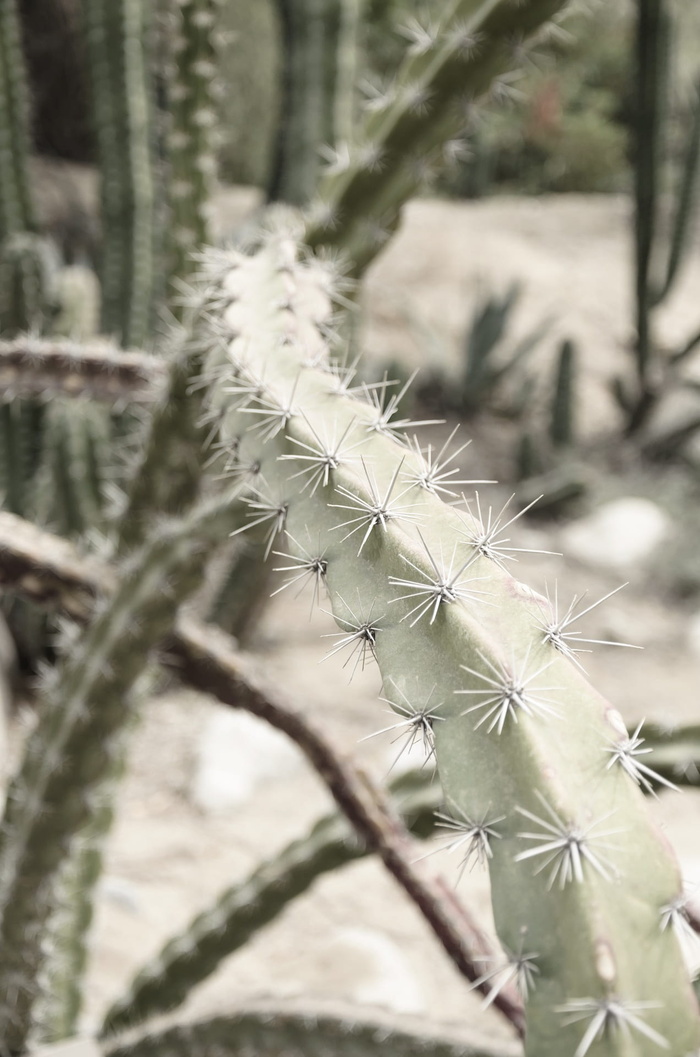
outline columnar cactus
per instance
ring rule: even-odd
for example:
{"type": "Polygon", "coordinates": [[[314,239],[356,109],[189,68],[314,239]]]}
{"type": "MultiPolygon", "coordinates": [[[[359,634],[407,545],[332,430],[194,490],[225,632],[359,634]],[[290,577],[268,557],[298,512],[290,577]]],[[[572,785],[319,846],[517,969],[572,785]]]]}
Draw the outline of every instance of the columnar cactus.
{"type": "Polygon", "coordinates": [[[144,345],[151,333],[158,278],[155,259],[157,240],[153,108],[149,47],[153,33],[150,6],[142,0],[82,0],[93,98],[93,113],[101,175],[101,214],[103,234],[102,269],[102,332],[116,336],[124,347],[144,345]]]}
{"type": "Polygon", "coordinates": [[[700,1019],[667,910],[682,896],[677,866],[644,808],[639,763],[619,714],[590,687],[578,657],[579,638],[571,620],[509,574],[508,515],[479,507],[484,521],[474,518],[471,506],[445,503],[455,492],[443,467],[423,455],[420,444],[408,445],[392,399],[377,389],[358,399],[351,394],[352,374],[329,359],[325,297],[301,298],[298,289],[322,268],[317,261],[298,262],[292,241],[281,238],[250,259],[217,260],[212,267],[220,287],[210,306],[229,330],[229,375],[223,376],[219,360],[212,371],[211,414],[218,417],[234,473],[251,466],[247,524],[265,527],[268,546],[327,590],[339,631],[333,653],[346,650],[349,671],[377,659],[387,699],[434,752],[448,809],[470,852],[489,861],[496,926],[505,952],[503,965],[492,968],[495,989],[502,969],[518,982],[527,1006],[526,1053],[532,1057],[652,1055],[664,1050],[686,1057],[700,1044],[700,1019]],[[269,322],[277,313],[288,320],[288,338],[281,344],[269,322]]]}
{"type": "Polygon", "coordinates": [[[322,166],[321,150],[331,148],[337,143],[350,141],[355,80],[353,76],[357,62],[357,27],[361,0],[277,0],[276,4],[282,37],[281,112],[269,191],[269,198],[303,206],[314,194],[322,166]]]}
{"type": "Polygon", "coordinates": [[[169,179],[171,250],[170,271],[175,278],[184,278],[192,271],[192,253],[211,241],[208,212],[216,174],[216,142],[219,84],[217,65],[217,43],[220,32],[218,20],[222,0],[181,0],[173,5],[170,30],[172,57],[168,89],[170,99],[171,123],[168,136],[170,169],[169,179]]]}

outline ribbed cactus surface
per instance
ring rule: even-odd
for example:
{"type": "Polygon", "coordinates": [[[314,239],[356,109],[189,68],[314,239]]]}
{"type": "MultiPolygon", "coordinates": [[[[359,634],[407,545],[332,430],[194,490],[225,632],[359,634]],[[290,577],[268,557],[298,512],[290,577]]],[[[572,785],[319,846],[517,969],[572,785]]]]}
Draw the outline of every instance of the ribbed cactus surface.
{"type": "Polygon", "coordinates": [[[325,275],[318,261],[298,262],[292,242],[281,238],[251,258],[218,259],[211,267],[219,286],[210,306],[229,333],[227,377],[218,360],[212,373],[212,415],[216,415],[233,463],[258,466],[248,494],[247,523],[265,528],[269,545],[323,583],[340,630],[332,652],[347,652],[347,671],[377,660],[387,699],[434,751],[447,804],[467,846],[489,860],[496,927],[505,952],[503,966],[492,966],[496,985],[501,968],[517,981],[527,1005],[528,1057],[616,1057],[673,1052],[686,1057],[700,1042],[698,1013],[674,930],[663,927],[665,910],[682,894],[677,865],[645,809],[635,755],[620,715],[592,689],[577,657],[577,630],[548,601],[512,577],[506,515],[488,513],[482,496],[478,521],[469,505],[448,505],[439,497],[440,467],[426,462],[418,444],[408,447],[389,395],[370,389],[358,398],[349,393],[350,375],[330,360],[327,339],[328,296],[309,277],[325,275]],[[280,343],[275,316],[287,319],[287,338],[280,343]]]}

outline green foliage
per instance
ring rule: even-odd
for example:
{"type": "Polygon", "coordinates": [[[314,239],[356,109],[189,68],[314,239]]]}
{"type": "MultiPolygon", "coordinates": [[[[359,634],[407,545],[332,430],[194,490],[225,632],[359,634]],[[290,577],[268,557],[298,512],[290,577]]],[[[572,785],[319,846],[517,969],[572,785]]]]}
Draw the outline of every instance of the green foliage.
{"type": "Polygon", "coordinates": [[[618,190],[627,186],[630,120],[629,81],[631,26],[626,5],[597,5],[594,15],[571,16],[562,35],[540,46],[536,59],[513,85],[513,99],[508,107],[492,104],[484,114],[475,113],[469,138],[474,154],[454,169],[445,186],[459,195],[476,196],[498,190],[532,193],[555,192],[598,192],[618,190]],[[596,32],[591,32],[589,16],[595,19],[596,32]]]}

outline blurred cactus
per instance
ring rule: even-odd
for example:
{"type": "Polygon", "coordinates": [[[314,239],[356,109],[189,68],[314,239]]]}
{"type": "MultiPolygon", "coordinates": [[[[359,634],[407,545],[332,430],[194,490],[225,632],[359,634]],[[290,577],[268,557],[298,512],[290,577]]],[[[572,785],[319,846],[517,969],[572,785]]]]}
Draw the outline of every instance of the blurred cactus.
{"type": "Polygon", "coordinates": [[[552,445],[556,448],[572,446],[575,435],[575,413],[576,348],[572,340],[566,339],[560,345],[556,368],[555,383],[553,388],[549,430],[549,435],[552,445]]]}
{"type": "Polygon", "coordinates": [[[83,7],[100,177],[102,234],[102,259],[101,270],[102,306],[101,331],[115,337],[125,347],[144,346],[152,332],[160,271],[156,262],[158,239],[156,210],[158,197],[154,159],[155,141],[152,69],[153,28],[151,5],[142,0],[84,0],[83,7]]]}
{"type": "Polygon", "coordinates": [[[283,65],[281,80],[281,103],[276,146],[268,192],[270,200],[280,200],[297,205],[305,205],[315,193],[322,167],[322,152],[349,150],[353,137],[354,111],[359,23],[364,0],[277,0],[276,4],[281,28],[283,65]]]}
{"type": "Polygon", "coordinates": [[[689,130],[679,168],[668,238],[664,235],[661,214],[668,147],[671,104],[671,56],[673,48],[673,11],[666,0],[637,0],[636,49],[635,224],[635,279],[636,335],[635,350],[636,377],[633,384],[623,378],[615,379],[613,391],[625,415],[628,434],[636,433],[646,424],[664,389],[667,374],[683,362],[697,346],[694,338],[666,357],[661,354],[658,339],[654,332],[654,310],[666,300],[674,288],[690,246],[690,233],[695,210],[700,162],[700,81],[695,86],[689,106],[689,130]]]}
{"type": "Polygon", "coordinates": [[[210,202],[216,181],[219,114],[219,101],[221,90],[218,57],[221,29],[218,17],[223,0],[187,0],[172,5],[168,37],[172,51],[171,70],[168,85],[170,100],[170,127],[168,136],[170,169],[169,178],[171,259],[170,270],[174,279],[185,280],[195,266],[191,254],[212,241],[209,223],[210,202]]]}

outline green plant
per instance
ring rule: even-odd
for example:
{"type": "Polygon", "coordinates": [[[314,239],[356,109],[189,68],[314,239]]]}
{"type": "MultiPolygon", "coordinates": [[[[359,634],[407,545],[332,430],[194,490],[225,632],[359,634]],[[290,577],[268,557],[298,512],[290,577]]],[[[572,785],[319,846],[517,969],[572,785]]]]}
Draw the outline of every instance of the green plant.
{"type": "MultiPolygon", "coordinates": [[[[519,59],[526,40],[564,5],[551,0],[457,0],[434,31],[418,32],[390,99],[366,118],[361,151],[326,175],[310,219],[288,214],[246,251],[210,251],[153,375],[162,386],[152,400],[137,460],[100,560],[6,512],[0,516],[0,578],[5,585],[70,617],[58,647],[60,660],[41,688],[37,723],[10,788],[0,842],[0,1033],[6,1053],[19,1057],[39,1027],[56,1041],[75,1031],[89,893],[99,866],[99,846],[132,717],[155,654],[168,669],[234,707],[245,707],[292,736],[328,786],[349,823],[403,885],[458,968],[522,1034],[530,1057],[651,1057],[662,1049],[688,1055],[700,1046],[700,1018],[676,933],[689,925],[676,864],[647,816],[642,794],[666,779],[639,760],[642,741],[593,690],[581,670],[575,610],[561,611],[508,574],[510,513],[442,502],[452,465],[409,445],[386,384],[353,392],[353,367],[346,365],[332,304],[348,310],[350,293],[330,251],[343,251],[349,273],[360,275],[392,229],[422,173],[405,170],[411,151],[431,162],[442,140],[458,129],[464,88],[475,98],[519,59]],[[467,859],[488,861],[501,955],[437,884],[413,867],[404,829],[386,798],[285,703],[280,687],[268,687],[225,635],[178,612],[226,537],[258,531],[266,551],[280,551],[290,585],[307,576],[318,591],[326,590],[339,628],[331,654],[347,652],[350,670],[377,661],[398,725],[436,761],[448,816],[467,859]],[[225,485],[205,472],[212,442],[225,485]]],[[[212,954],[212,920],[196,922],[158,973],[147,970],[139,985],[159,993],[147,1013],[170,1006],[222,956],[327,864],[355,853],[334,819],[212,909],[224,931],[212,954]]],[[[301,1023],[276,1011],[264,1024],[254,1012],[105,1041],[105,1053],[237,1051],[252,1044],[276,1051],[294,1045],[371,1052],[380,1043],[376,1027],[311,1018],[301,1023]]],[[[15,343],[7,348],[16,386],[37,384],[34,368],[53,389],[129,394],[144,374],[143,358],[76,350],[70,358],[42,345],[33,357],[15,343]]],[[[452,1054],[446,1041],[398,1030],[383,1037],[382,1046],[452,1054]]],[[[109,1020],[131,1019],[129,997],[115,1006],[109,1020]]],[[[460,1052],[492,1055],[494,1047],[471,1041],[460,1052]]],[[[424,813],[409,802],[402,807],[412,827],[424,813]]]]}
{"type": "Polygon", "coordinates": [[[625,377],[615,379],[614,393],[625,415],[627,434],[637,433],[646,423],[668,384],[668,376],[677,373],[697,347],[700,337],[696,333],[670,354],[663,354],[654,331],[654,312],[668,297],[674,288],[690,246],[689,236],[696,202],[700,151],[700,90],[696,83],[687,107],[689,130],[685,137],[670,217],[668,238],[663,233],[662,208],[666,162],[671,130],[671,57],[674,41],[671,8],[664,0],[638,0],[636,36],[635,237],[635,283],[636,339],[634,350],[636,379],[632,385],[625,377]]]}

